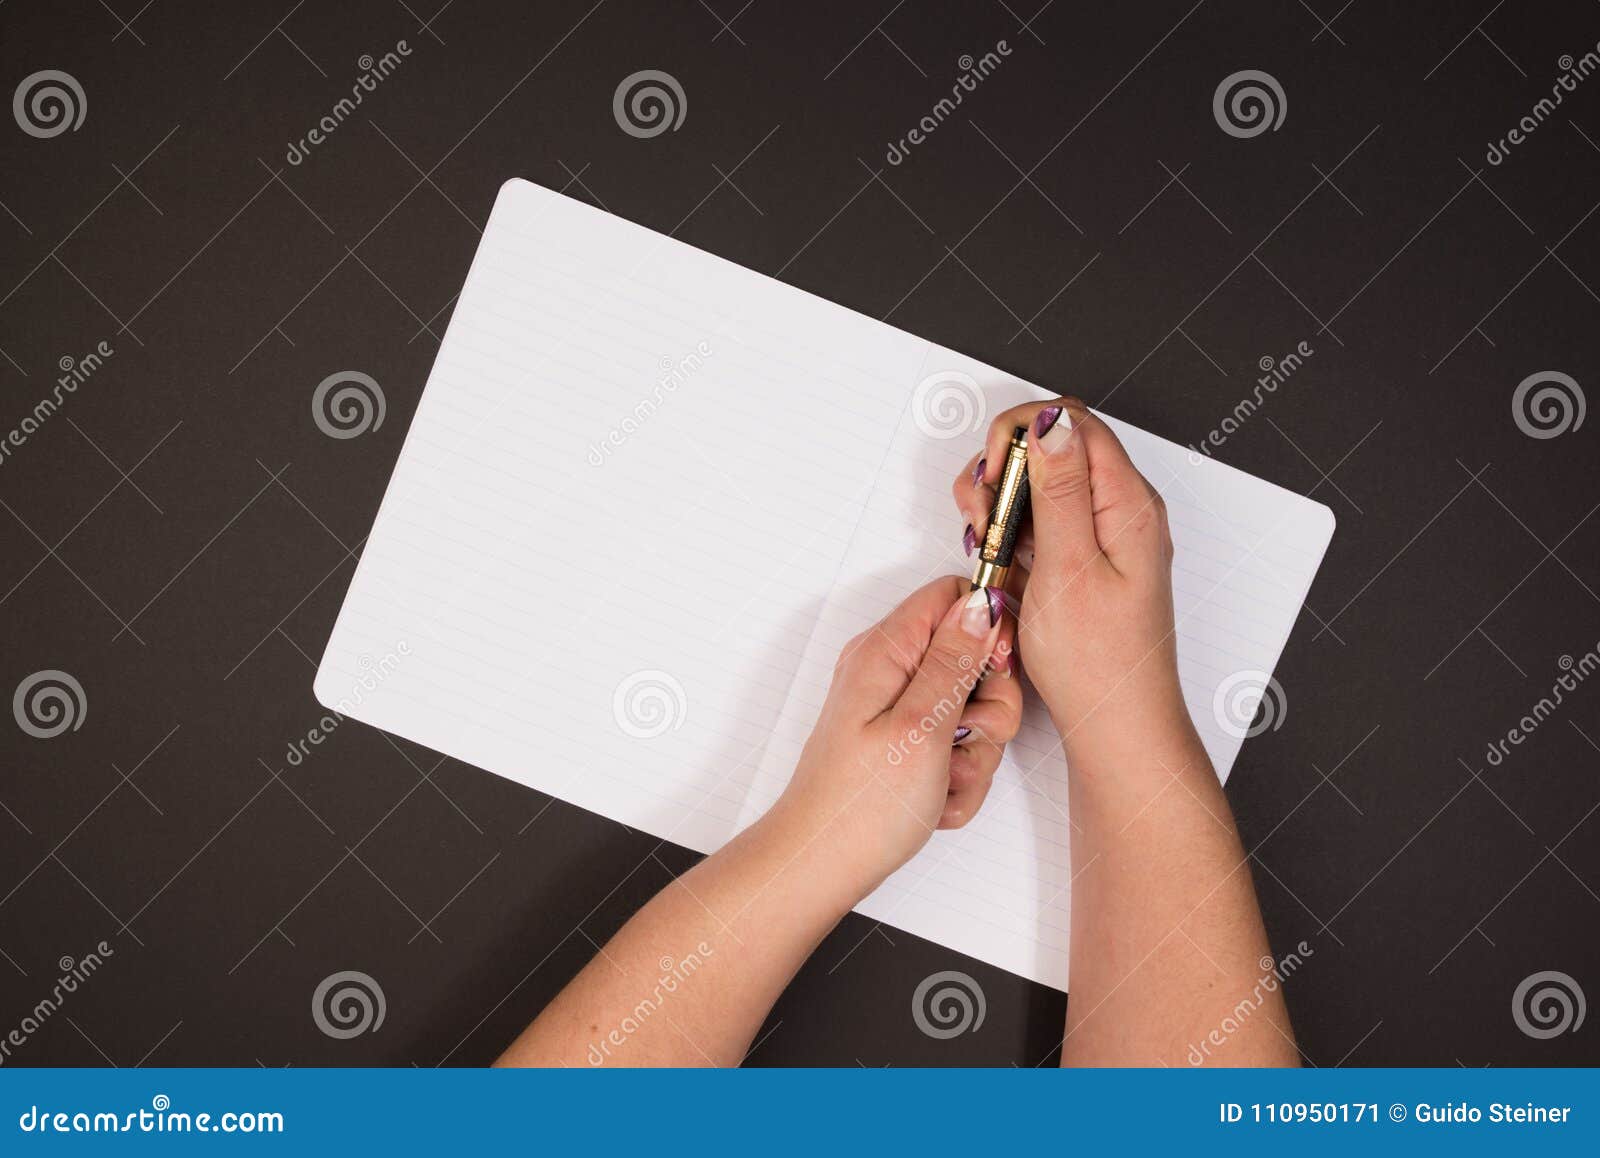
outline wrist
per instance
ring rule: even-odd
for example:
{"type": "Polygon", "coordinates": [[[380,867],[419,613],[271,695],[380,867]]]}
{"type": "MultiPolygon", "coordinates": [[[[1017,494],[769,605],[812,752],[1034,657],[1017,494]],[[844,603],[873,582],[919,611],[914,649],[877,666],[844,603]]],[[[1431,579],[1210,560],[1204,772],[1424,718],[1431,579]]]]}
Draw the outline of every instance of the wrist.
{"type": "Polygon", "coordinates": [[[786,904],[802,906],[806,911],[835,924],[880,882],[866,866],[857,863],[858,859],[847,854],[832,818],[822,816],[787,792],[741,836],[750,840],[769,875],[768,889],[783,892],[786,904]]]}

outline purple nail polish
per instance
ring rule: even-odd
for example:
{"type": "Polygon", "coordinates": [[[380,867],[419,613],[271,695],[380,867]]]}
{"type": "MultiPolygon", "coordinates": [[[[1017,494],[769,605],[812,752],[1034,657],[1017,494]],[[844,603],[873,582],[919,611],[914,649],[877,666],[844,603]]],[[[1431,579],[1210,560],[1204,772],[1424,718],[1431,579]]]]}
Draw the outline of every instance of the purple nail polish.
{"type": "Polygon", "coordinates": [[[1005,597],[1001,591],[992,587],[986,587],[985,590],[991,627],[998,623],[1005,606],[1005,597]]]}
{"type": "Polygon", "coordinates": [[[978,542],[973,525],[969,523],[966,526],[963,538],[963,545],[966,553],[969,557],[974,553],[978,542]]]}
{"type": "Polygon", "coordinates": [[[972,475],[972,482],[974,487],[981,485],[983,481],[986,467],[986,458],[981,458],[975,466],[972,475]]]}
{"type": "Polygon", "coordinates": [[[1063,408],[1059,406],[1049,406],[1040,411],[1036,417],[1034,428],[1034,434],[1036,438],[1042,438],[1056,423],[1060,418],[1063,408]]]}
{"type": "Polygon", "coordinates": [[[971,734],[972,730],[969,726],[962,725],[958,727],[954,734],[953,744],[959,744],[971,734]]]}

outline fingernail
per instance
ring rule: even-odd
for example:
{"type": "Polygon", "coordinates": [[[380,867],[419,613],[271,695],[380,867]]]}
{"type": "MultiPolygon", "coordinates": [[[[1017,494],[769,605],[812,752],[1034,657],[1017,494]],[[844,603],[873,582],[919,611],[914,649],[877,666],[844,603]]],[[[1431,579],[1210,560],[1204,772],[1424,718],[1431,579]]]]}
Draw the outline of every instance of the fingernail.
{"type": "Polygon", "coordinates": [[[993,587],[986,587],[982,589],[985,599],[989,620],[988,626],[991,627],[998,623],[1005,606],[1005,597],[1003,592],[993,587]]]}
{"type": "Polygon", "coordinates": [[[975,487],[981,485],[983,481],[986,467],[986,458],[981,458],[975,466],[972,475],[972,482],[975,487]]]}
{"type": "Polygon", "coordinates": [[[969,635],[980,638],[986,637],[994,622],[986,587],[973,592],[965,603],[960,618],[961,626],[969,635]]]}
{"type": "Polygon", "coordinates": [[[971,734],[972,730],[969,726],[962,725],[957,728],[954,734],[953,741],[953,745],[958,745],[971,734]]]}
{"type": "Polygon", "coordinates": [[[966,527],[963,538],[963,543],[966,555],[971,556],[974,552],[978,542],[973,525],[969,523],[966,527]]]}
{"type": "Polygon", "coordinates": [[[1042,450],[1046,453],[1055,453],[1065,447],[1073,428],[1072,420],[1069,412],[1060,406],[1050,406],[1039,412],[1035,422],[1035,439],[1042,450]]]}

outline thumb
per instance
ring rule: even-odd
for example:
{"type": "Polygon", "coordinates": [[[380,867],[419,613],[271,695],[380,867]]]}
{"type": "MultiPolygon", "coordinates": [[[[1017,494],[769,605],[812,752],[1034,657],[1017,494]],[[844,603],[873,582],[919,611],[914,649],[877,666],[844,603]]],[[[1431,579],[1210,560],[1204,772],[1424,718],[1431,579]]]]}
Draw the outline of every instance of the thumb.
{"type": "Polygon", "coordinates": [[[1051,405],[1038,412],[1030,434],[1028,452],[1028,473],[1035,544],[1035,571],[1072,575],[1090,565],[1100,551],[1095,533],[1088,460],[1083,438],[1077,426],[1081,418],[1064,405],[1051,405]]]}
{"type": "Polygon", "coordinates": [[[915,673],[896,705],[896,727],[943,750],[951,744],[963,710],[998,641],[1004,604],[1002,593],[994,588],[979,588],[955,602],[938,623],[915,673]]]}

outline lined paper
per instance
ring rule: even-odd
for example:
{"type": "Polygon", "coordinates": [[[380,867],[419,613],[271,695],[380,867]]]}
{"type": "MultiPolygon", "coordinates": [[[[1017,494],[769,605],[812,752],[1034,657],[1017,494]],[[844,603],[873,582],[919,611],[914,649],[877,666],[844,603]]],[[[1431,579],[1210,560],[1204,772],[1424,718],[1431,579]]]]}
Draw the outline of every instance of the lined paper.
{"type": "MultiPolygon", "coordinates": [[[[968,571],[948,484],[978,447],[986,415],[1045,392],[979,363],[523,180],[502,188],[318,672],[315,693],[327,707],[699,852],[716,849],[780,793],[820,706],[839,646],[933,576],[968,571]],[[952,375],[975,386],[973,423],[929,428],[921,384],[952,375]]],[[[1333,529],[1328,509],[1108,418],[1167,503],[1173,526],[1180,671],[1187,700],[1220,775],[1226,776],[1241,742],[1215,724],[1211,697],[1231,672],[1273,669],[1333,529]]],[[[862,905],[861,912],[1046,984],[1065,989],[1070,881],[1065,769],[1047,717],[1031,702],[981,816],[961,832],[942,834],[862,905]]]]}

